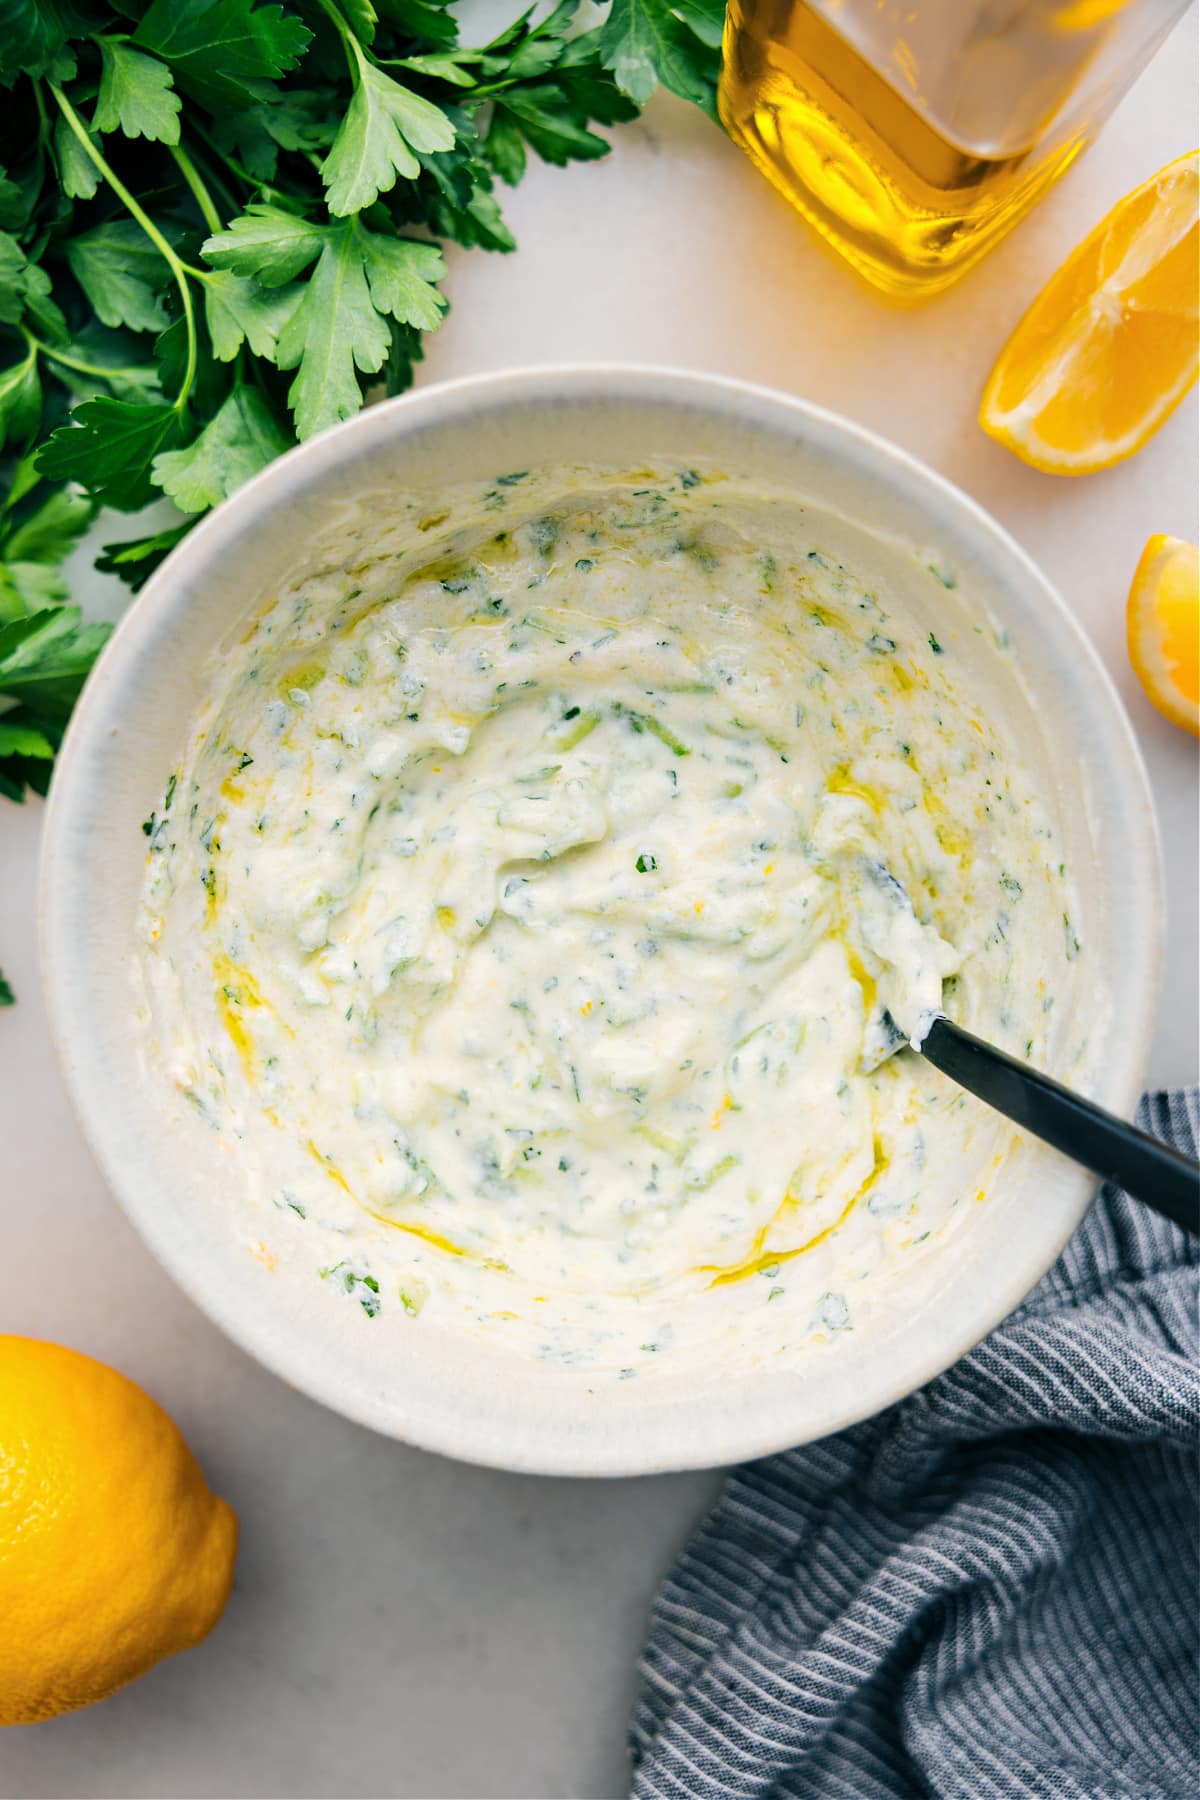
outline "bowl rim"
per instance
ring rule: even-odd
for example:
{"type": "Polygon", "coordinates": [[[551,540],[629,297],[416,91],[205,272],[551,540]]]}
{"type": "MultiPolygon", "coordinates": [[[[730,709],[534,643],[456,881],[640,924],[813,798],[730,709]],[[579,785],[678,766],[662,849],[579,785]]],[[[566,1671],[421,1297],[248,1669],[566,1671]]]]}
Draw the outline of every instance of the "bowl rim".
{"type": "Polygon", "coordinates": [[[797,1427],[782,1391],[769,1422],[730,1413],[718,1422],[706,1410],[689,1441],[655,1449],[653,1412],[632,1415],[614,1443],[600,1431],[539,1438],[535,1423],[523,1443],[463,1430],[454,1417],[434,1419],[363,1384],[353,1392],[300,1354],[295,1333],[283,1335],[228,1301],[210,1271],[193,1266],[149,1196],[150,1182],[116,1155],[107,1120],[118,1091],[76,1050],[74,994],[80,949],[66,923],[71,818],[81,805],[88,746],[110,730],[109,691],[137,654],[153,618],[186,608],[192,568],[198,574],[243,534],[246,524],[377,442],[418,435],[473,410],[490,414],[515,404],[549,405],[574,390],[577,405],[595,399],[698,409],[714,420],[762,433],[831,440],[860,467],[893,486],[916,485],[929,519],[950,514],[982,553],[1002,561],[1056,614],[1094,696],[1091,711],[1105,720],[1113,764],[1121,764],[1137,802],[1146,872],[1132,954],[1139,965],[1136,1015],[1123,1014],[1116,1039],[1119,1103],[1129,1108],[1136,1098],[1149,1047],[1161,972],[1165,920],[1161,841],[1144,759],[1116,686],[1081,623],[1027,552],[977,501],[914,455],[859,423],[782,390],[724,375],[655,363],[583,361],[520,366],[433,383],[376,404],[283,454],[194,527],[129,604],[81,693],[58,756],[43,828],[37,900],[40,965],[55,1056],[77,1120],[113,1196],[160,1264],[196,1305],[239,1347],[299,1391],[368,1428],[437,1453],[517,1473],[615,1477],[715,1466],[763,1456],[844,1429],[913,1393],[955,1363],[1015,1309],[1052,1265],[1091,1204],[1099,1183],[1079,1172],[1075,1196],[1036,1237],[1037,1254],[1012,1259],[978,1314],[889,1366],[861,1397],[832,1411],[817,1430],[797,1427]]]}

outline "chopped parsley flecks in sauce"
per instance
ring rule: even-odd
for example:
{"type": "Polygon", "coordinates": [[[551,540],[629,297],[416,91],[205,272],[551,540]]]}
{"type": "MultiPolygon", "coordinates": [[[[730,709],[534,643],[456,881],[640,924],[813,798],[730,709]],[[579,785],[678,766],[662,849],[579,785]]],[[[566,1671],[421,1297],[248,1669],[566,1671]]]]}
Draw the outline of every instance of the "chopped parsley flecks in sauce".
{"type": "MultiPolygon", "coordinates": [[[[1060,852],[1018,758],[973,698],[969,668],[942,624],[907,618],[791,510],[792,539],[766,530],[780,508],[749,489],[686,471],[651,478],[503,476],[470,505],[410,509],[375,555],[368,526],[353,555],[279,594],[218,660],[206,706],[148,831],[143,965],[155,1054],[206,1126],[235,1145],[246,1201],[269,1214],[275,1252],[301,1258],[366,1321],[436,1315],[543,1358],[637,1368],[735,1311],[769,1306],[793,1346],[854,1327],[864,1282],[902,1272],[906,1255],[988,1185],[1014,1134],[908,1054],[870,1068],[869,1037],[884,1005],[910,1034],[943,1002],[951,1015],[1037,1059],[1078,944],[1060,852]]],[[[914,579],[944,591],[954,578],[913,558],[914,579]]]]}

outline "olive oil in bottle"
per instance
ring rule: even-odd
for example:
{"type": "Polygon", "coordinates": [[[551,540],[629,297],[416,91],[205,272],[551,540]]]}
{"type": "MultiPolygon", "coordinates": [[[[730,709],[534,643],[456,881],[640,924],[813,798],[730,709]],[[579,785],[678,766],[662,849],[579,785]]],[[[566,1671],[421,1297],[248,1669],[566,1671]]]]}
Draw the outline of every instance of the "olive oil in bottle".
{"type": "Polygon", "coordinates": [[[759,168],[868,279],[895,295],[919,296],[937,291],[956,279],[1023,215],[1080,153],[1186,7],[1189,0],[729,0],[718,106],[726,128],[759,168]]]}

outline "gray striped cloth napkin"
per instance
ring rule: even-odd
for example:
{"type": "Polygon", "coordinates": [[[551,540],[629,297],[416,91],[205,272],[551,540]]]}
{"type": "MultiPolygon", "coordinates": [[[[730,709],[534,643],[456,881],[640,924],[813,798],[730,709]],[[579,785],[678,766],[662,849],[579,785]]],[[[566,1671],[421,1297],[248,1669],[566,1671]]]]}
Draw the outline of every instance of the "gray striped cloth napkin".
{"type": "MultiPolygon", "coordinates": [[[[1108,1188],[1054,1267],[1021,1308],[953,1368],[884,1414],[831,1438],[739,1469],[667,1580],[654,1609],[631,1729],[636,1800],[907,1800],[911,1797],[1193,1800],[1200,1792],[1198,1676],[1200,1511],[1197,1241],[1108,1188]]],[[[1199,1116],[1193,1090],[1143,1100],[1140,1122],[1195,1155],[1199,1116]]]]}

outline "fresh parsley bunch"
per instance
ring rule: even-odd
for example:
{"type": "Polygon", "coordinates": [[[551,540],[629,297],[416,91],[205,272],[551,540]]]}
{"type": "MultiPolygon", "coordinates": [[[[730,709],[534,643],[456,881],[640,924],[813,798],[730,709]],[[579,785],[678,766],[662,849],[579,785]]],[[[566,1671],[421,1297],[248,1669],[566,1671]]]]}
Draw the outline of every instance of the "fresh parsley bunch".
{"type": "Polygon", "coordinates": [[[134,513],[165,493],[184,520],[107,545],[97,563],[138,587],[195,520],[288,446],[356,413],[373,383],[393,394],[409,386],[423,336],[445,316],[443,240],[501,252],[515,248],[495,188],[520,181],[530,152],[556,165],[603,156],[608,142],[594,129],[631,119],[659,81],[713,113],[724,0],[615,0],[598,26],[577,30],[578,0],[565,0],[541,20],[529,11],[480,48],[462,47],[450,0],[0,0],[0,795],[44,792],[69,711],[106,634],[72,606],[60,566],[101,506],[134,513]]]}

